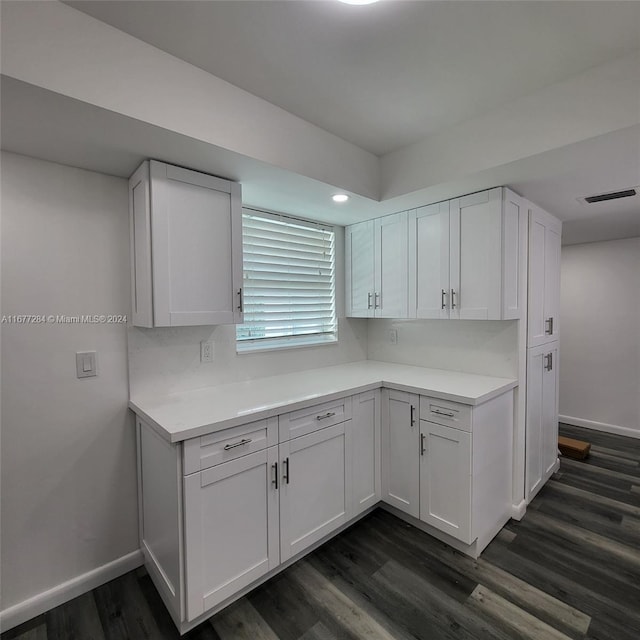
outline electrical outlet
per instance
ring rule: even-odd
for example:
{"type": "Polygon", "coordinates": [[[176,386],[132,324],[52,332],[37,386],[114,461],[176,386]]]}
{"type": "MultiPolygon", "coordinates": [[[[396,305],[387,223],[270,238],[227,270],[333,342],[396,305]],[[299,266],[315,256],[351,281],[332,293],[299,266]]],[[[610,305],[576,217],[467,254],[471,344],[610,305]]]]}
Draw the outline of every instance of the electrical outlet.
{"type": "Polygon", "coordinates": [[[389,329],[387,332],[389,344],[396,345],[398,340],[397,331],[396,329],[389,329]]]}
{"type": "Polygon", "coordinates": [[[200,359],[201,363],[209,363],[213,362],[214,349],[214,345],[213,341],[201,341],[200,346],[200,359]]]}

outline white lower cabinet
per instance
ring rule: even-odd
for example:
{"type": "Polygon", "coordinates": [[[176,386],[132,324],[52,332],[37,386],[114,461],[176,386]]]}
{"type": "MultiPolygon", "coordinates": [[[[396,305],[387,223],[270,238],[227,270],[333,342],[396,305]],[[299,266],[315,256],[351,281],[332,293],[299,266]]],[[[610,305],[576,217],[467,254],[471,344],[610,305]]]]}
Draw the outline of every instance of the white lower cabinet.
{"type": "Polygon", "coordinates": [[[527,400],[526,423],[526,497],[529,503],[557,468],[558,458],[558,341],[527,350],[527,400]]]}
{"type": "Polygon", "coordinates": [[[381,498],[381,413],[380,392],[376,390],[359,394],[352,398],[352,418],[348,432],[349,438],[348,448],[351,452],[351,461],[350,465],[351,477],[352,515],[356,516],[377,503],[381,498]]]}
{"type": "Polygon", "coordinates": [[[471,513],[472,491],[471,480],[472,458],[472,442],[471,433],[424,420],[420,420],[420,520],[468,544],[473,542],[471,527],[471,513]]]}
{"type": "Polygon", "coordinates": [[[187,582],[186,619],[191,621],[279,565],[279,495],[275,485],[276,464],[278,457],[278,447],[271,447],[184,477],[184,541],[187,582]]]}
{"type": "Polygon", "coordinates": [[[419,395],[393,390],[384,390],[386,408],[384,426],[382,436],[382,449],[383,501],[414,517],[419,517],[419,421],[418,417],[419,395]]]}
{"type": "Polygon", "coordinates": [[[508,519],[511,507],[511,461],[514,396],[511,390],[476,407],[390,389],[377,389],[171,444],[141,419],[137,418],[140,522],[140,541],[148,571],[179,629],[183,633],[289,561],[295,559],[382,500],[406,514],[408,520],[435,535],[448,534],[443,540],[476,557],[508,519]]]}
{"type": "Polygon", "coordinates": [[[345,473],[346,449],[345,431],[350,423],[341,423],[280,444],[280,494],[281,560],[286,561],[346,522],[348,518],[349,488],[349,475],[345,473]]]}
{"type": "Polygon", "coordinates": [[[480,405],[472,406],[393,390],[385,391],[385,419],[382,430],[383,501],[431,527],[430,532],[437,530],[467,545],[475,544],[470,553],[479,554],[511,515],[513,416],[513,393],[509,391],[480,405]]]}

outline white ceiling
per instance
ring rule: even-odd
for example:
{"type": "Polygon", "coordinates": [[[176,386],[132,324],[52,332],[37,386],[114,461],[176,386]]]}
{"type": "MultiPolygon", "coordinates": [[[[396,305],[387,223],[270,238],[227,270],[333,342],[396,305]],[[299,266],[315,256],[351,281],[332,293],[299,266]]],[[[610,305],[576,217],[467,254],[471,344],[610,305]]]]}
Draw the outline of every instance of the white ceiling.
{"type": "MultiPolygon", "coordinates": [[[[497,2],[435,2],[382,0],[377,6],[353,7],[330,0],[195,2],[189,0],[99,1],[66,3],[195,65],[377,154],[415,142],[433,133],[640,47],[640,2],[531,2],[525,1],[497,2]]],[[[241,181],[246,204],[339,224],[350,223],[504,184],[565,220],[564,243],[572,243],[640,236],[640,198],[590,205],[579,203],[578,197],[640,185],[640,124],[493,168],[378,203],[356,195],[343,207],[329,202],[335,187],[224,149],[4,76],[2,82],[2,149],[124,177],[130,175],[142,158],[153,157],[241,181]]]]}
{"type": "Polygon", "coordinates": [[[334,0],[256,1],[158,1],[79,0],[66,3],[196,66],[380,156],[440,130],[624,54],[640,46],[640,2],[554,2],[454,1],[438,2],[385,0],[369,6],[349,6],[334,0]]]}

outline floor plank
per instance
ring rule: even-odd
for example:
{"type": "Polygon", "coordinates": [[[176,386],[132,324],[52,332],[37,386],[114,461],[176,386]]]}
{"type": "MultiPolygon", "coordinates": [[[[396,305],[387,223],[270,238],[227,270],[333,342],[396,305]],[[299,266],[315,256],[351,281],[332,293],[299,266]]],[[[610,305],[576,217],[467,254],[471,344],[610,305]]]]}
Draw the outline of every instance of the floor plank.
{"type": "Polygon", "coordinates": [[[47,636],[48,640],[104,640],[105,638],[93,593],[89,592],[78,597],[63,605],[52,610],[46,614],[47,636]]]}
{"type": "Polygon", "coordinates": [[[278,640],[278,637],[247,599],[242,599],[227,608],[210,623],[218,634],[221,640],[278,640]]]}
{"type": "Polygon", "coordinates": [[[478,585],[469,598],[469,604],[472,608],[476,608],[486,615],[497,620],[527,640],[572,640],[566,635],[548,625],[482,585],[478,585]]]}

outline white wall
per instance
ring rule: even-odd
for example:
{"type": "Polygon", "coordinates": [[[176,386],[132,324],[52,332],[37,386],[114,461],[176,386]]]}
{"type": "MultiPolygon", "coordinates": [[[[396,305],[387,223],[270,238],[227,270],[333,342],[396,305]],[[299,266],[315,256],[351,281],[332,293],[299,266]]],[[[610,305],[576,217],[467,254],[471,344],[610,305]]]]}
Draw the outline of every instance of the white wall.
{"type": "Polygon", "coordinates": [[[153,329],[129,328],[129,371],[131,396],[135,398],[154,394],[186,390],[245,380],[367,359],[367,321],[363,319],[349,319],[343,317],[344,285],[344,232],[342,228],[336,227],[336,290],[339,342],[336,344],[253,353],[236,354],[235,326],[165,328],[153,329]],[[200,363],[200,344],[201,340],[214,340],[214,361],[210,363],[200,363]]]}
{"type": "Polygon", "coordinates": [[[518,321],[393,320],[374,319],[368,322],[368,355],[369,359],[504,377],[518,378],[518,321]],[[388,333],[391,329],[397,331],[397,344],[391,344],[388,333]]]}
{"type": "Polygon", "coordinates": [[[640,437],[640,237],[621,240],[568,246],[562,247],[561,278],[561,299],[560,420],[570,423],[640,437]]]}
{"type": "MultiPolygon", "coordinates": [[[[126,325],[96,324],[3,324],[2,331],[2,476],[1,514],[2,610],[129,554],[138,548],[134,431],[128,411],[126,325]],[[99,377],[76,379],[75,351],[97,350],[99,377]]],[[[127,314],[129,309],[129,280],[127,184],[124,180],[3,152],[2,157],[2,314],[127,314]]]]}

